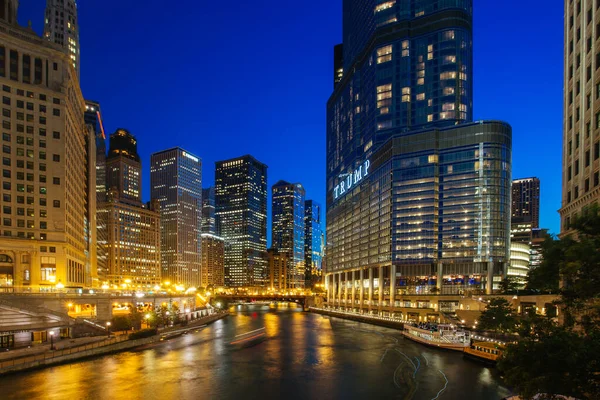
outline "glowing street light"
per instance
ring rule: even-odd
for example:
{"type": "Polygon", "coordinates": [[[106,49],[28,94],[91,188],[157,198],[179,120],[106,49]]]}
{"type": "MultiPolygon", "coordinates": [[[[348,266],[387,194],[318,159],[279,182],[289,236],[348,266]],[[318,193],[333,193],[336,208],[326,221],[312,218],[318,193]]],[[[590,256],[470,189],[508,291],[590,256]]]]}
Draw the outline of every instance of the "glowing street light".
{"type": "Polygon", "coordinates": [[[109,321],[110,322],[106,322],[107,332],[107,337],[110,337],[110,330],[111,322],[109,321]]]}
{"type": "Polygon", "coordinates": [[[55,284],[56,289],[60,290],[64,289],[64,285],[61,281],[60,279],[56,285],[55,284]]]}
{"type": "Polygon", "coordinates": [[[50,350],[55,350],[53,340],[54,335],[54,331],[50,331],[49,334],[50,334],[51,344],[50,350]]]}

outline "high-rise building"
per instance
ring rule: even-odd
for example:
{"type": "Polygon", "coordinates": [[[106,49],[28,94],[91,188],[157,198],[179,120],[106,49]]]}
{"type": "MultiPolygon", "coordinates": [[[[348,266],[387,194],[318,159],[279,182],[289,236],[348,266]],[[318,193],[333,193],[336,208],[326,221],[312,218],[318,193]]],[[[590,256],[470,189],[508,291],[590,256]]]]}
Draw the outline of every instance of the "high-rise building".
{"type": "Polygon", "coordinates": [[[533,230],[539,228],[540,193],[540,179],[533,177],[535,178],[529,178],[513,180],[512,185],[512,211],[511,224],[530,223],[533,230]]]}
{"type": "Polygon", "coordinates": [[[205,287],[211,286],[216,287],[220,287],[224,286],[224,261],[225,243],[223,238],[217,236],[209,233],[202,233],[202,265],[201,282],[200,286],[205,287]]]}
{"type": "Polygon", "coordinates": [[[82,118],[85,106],[72,60],[56,46],[17,24],[18,1],[6,0],[0,3],[0,85],[2,89],[3,112],[1,117],[3,142],[2,155],[2,201],[0,209],[0,290],[15,287],[50,289],[59,284],[74,288],[91,287],[97,283],[95,259],[92,254],[96,246],[93,221],[89,218],[95,211],[95,197],[91,198],[89,183],[95,181],[94,168],[87,168],[95,154],[82,118]]]}
{"type": "Polygon", "coordinates": [[[46,0],[45,22],[44,31],[44,37],[48,40],[61,46],[69,57],[74,68],[75,68],[78,79],[80,72],[80,49],[78,20],[77,5],[76,0],[46,0]]]}
{"type": "Polygon", "coordinates": [[[261,287],[267,284],[267,266],[266,253],[267,231],[267,166],[249,155],[216,162],[215,181],[215,198],[217,234],[225,240],[225,285],[229,287],[261,287]]]}
{"type": "Polygon", "coordinates": [[[306,269],[305,264],[305,191],[302,185],[298,183],[291,183],[279,180],[276,184],[272,186],[272,248],[288,255],[288,268],[286,281],[289,288],[303,288],[305,284],[306,269]]]}
{"type": "Polygon", "coordinates": [[[118,129],[116,132],[110,135],[108,155],[106,159],[106,183],[108,191],[115,189],[119,192],[120,201],[130,201],[135,204],[139,204],[142,198],[141,189],[141,165],[140,158],[137,152],[137,141],[133,135],[124,129],[118,129]]]}
{"type": "Polygon", "coordinates": [[[202,206],[202,162],[198,157],[178,147],[152,154],[151,159],[151,198],[159,200],[161,216],[161,257],[162,279],[189,287],[200,287],[201,275],[201,248],[202,206]]]}
{"type": "Polygon", "coordinates": [[[216,235],[215,203],[215,189],[213,185],[212,187],[206,188],[202,190],[202,233],[206,233],[216,235]]]}
{"type": "Polygon", "coordinates": [[[107,278],[108,284],[114,287],[129,289],[149,289],[161,283],[160,233],[160,213],[158,201],[154,200],[144,207],[141,203],[136,205],[129,201],[123,201],[119,198],[120,192],[114,189],[109,191],[106,202],[101,207],[106,210],[107,218],[107,267],[108,271],[107,278]]]}
{"type": "Polygon", "coordinates": [[[339,44],[334,47],[334,89],[339,82],[340,84],[342,77],[343,79],[344,71],[343,47],[343,44],[339,44]]]}
{"type": "Polygon", "coordinates": [[[107,239],[106,212],[100,206],[106,202],[107,191],[106,186],[106,138],[104,131],[99,103],[94,101],[86,100],[84,119],[86,125],[90,131],[90,140],[95,141],[95,163],[88,166],[95,166],[95,172],[96,180],[95,184],[96,210],[96,238],[97,246],[96,253],[98,278],[101,283],[106,282],[107,268],[107,239]]]}
{"type": "Polygon", "coordinates": [[[472,122],[472,0],[424,0],[419,2],[362,0],[344,0],[343,55],[344,74],[327,103],[327,268],[326,285],[330,304],[366,308],[383,313],[384,303],[393,309],[399,296],[437,292],[455,294],[484,290],[490,293],[506,273],[510,252],[510,198],[512,133],[509,125],[499,122],[472,122]]]}
{"type": "Polygon", "coordinates": [[[563,151],[562,206],[559,211],[561,216],[561,236],[574,233],[570,226],[575,217],[581,214],[584,209],[600,201],[600,113],[595,105],[600,99],[600,72],[600,59],[595,50],[600,44],[600,37],[597,33],[600,22],[600,9],[594,0],[565,0],[564,16],[564,72],[563,151]]]}
{"type": "Polygon", "coordinates": [[[311,200],[305,200],[305,207],[305,279],[312,284],[317,283],[311,277],[316,276],[322,271],[322,265],[324,238],[321,217],[321,205],[315,201],[311,200]]]}
{"type": "Polygon", "coordinates": [[[288,252],[280,252],[279,250],[271,248],[272,249],[268,249],[267,255],[269,272],[269,288],[275,290],[287,290],[290,286],[288,282],[289,273],[288,272],[290,268],[289,264],[290,260],[288,252]]]}

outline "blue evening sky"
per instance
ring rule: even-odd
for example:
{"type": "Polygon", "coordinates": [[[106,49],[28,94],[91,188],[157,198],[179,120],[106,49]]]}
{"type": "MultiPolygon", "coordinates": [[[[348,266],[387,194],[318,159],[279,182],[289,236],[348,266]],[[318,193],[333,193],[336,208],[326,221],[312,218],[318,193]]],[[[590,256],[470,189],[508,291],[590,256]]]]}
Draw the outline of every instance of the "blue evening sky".
{"type": "MultiPolygon", "coordinates": [[[[236,0],[222,1],[182,0],[171,2],[155,0],[79,0],[79,8],[82,54],[82,89],[85,97],[101,103],[107,134],[122,126],[137,136],[143,167],[143,198],[149,200],[149,162],[151,153],[179,145],[203,159],[203,187],[214,183],[214,162],[249,153],[268,165],[268,188],[280,179],[303,183],[308,197],[325,204],[325,170],[326,102],[332,91],[332,47],[341,41],[341,0],[236,0]]],[[[536,176],[541,179],[541,225],[558,234],[561,192],[562,93],[563,67],[563,5],[561,1],[474,0],[474,119],[494,119],[508,121],[513,127],[513,178],[536,176]]],[[[21,0],[19,18],[23,26],[31,19],[36,32],[42,33],[45,0],[21,0]]]]}

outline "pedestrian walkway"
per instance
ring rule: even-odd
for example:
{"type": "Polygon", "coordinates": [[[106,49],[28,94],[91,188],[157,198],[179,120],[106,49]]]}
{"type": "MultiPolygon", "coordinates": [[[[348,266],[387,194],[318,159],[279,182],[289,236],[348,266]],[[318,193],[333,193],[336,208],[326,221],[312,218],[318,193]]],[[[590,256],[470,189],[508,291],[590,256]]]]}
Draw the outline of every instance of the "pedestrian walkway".
{"type": "MultiPolygon", "coordinates": [[[[12,349],[8,350],[4,349],[0,350],[0,361],[5,361],[25,357],[47,353],[53,353],[50,349],[51,345],[50,343],[44,343],[22,348],[12,349]]],[[[54,343],[54,351],[63,350],[88,344],[101,342],[107,340],[107,336],[96,336],[94,337],[88,337],[73,339],[68,338],[60,340],[56,340],[54,343]]]]}

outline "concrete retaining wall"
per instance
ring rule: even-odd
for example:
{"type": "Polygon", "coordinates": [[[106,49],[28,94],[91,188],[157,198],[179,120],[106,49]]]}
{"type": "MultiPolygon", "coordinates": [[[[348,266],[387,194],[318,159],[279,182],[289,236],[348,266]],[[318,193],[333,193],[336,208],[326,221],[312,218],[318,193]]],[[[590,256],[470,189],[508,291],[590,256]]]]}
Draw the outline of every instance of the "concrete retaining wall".
{"type": "MultiPolygon", "coordinates": [[[[148,338],[133,340],[126,340],[116,343],[100,346],[96,346],[92,345],[84,346],[84,350],[73,352],[69,354],[63,354],[67,351],[58,351],[61,355],[49,357],[44,357],[47,355],[42,355],[42,357],[35,357],[32,361],[19,359],[9,360],[0,363],[0,375],[18,372],[71,362],[72,361],[114,353],[123,351],[159,341],[161,336],[169,331],[165,331],[157,335],[148,338]]],[[[187,328],[191,329],[197,326],[214,322],[219,319],[226,317],[229,313],[223,313],[210,316],[197,320],[185,327],[177,327],[179,330],[187,328]]],[[[50,355],[57,354],[52,352],[50,355]]]]}
{"type": "Polygon", "coordinates": [[[375,318],[370,318],[369,316],[348,314],[332,311],[314,308],[310,308],[311,312],[338,318],[351,320],[364,323],[380,326],[396,329],[402,330],[404,326],[402,322],[383,319],[375,318]]]}

